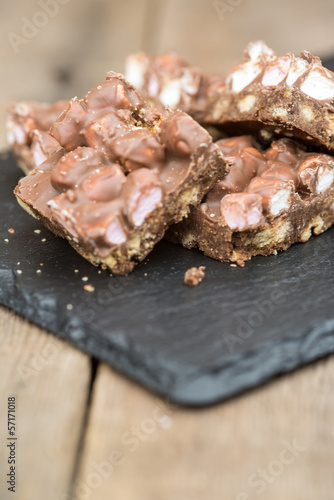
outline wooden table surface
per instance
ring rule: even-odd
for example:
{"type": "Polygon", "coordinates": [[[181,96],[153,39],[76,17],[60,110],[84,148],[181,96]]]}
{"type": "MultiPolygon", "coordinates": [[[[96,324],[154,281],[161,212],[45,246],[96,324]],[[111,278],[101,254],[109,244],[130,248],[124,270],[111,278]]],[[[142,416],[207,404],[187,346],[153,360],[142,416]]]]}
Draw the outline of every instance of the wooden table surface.
{"type": "MultiPolygon", "coordinates": [[[[0,307],[0,499],[39,500],[240,500],[263,498],[267,500],[334,500],[334,355],[225,403],[199,410],[177,408],[121,376],[104,364],[95,365],[88,356],[4,308],[0,307]],[[18,474],[16,495],[8,492],[6,483],[7,461],[6,435],[7,419],[7,398],[15,394],[17,403],[18,474]]],[[[333,34],[334,1],[330,0],[282,0],[275,2],[260,0],[112,0],[63,0],[58,12],[15,52],[10,43],[9,33],[21,34],[23,17],[29,20],[42,8],[36,0],[18,0],[2,4],[0,58],[3,70],[0,86],[0,121],[4,119],[4,107],[11,100],[35,99],[48,101],[82,95],[111,69],[122,72],[125,55],[141,49],[153,53],[173,50],[207,70],[220,72],[240,55],[248,40],[263,39],[280,54],[307,49],[319,55],[333,54],[333,34]],[[219,14],[215,5],[225,5],[219,14]]],[[[5,146],[5,130],[0,126],[0,147],[5,146]]]]}
{"type": "Polygon", "coordinates": [[[103,363],[95,366],[89,357],[61,340],[21,318],[6,308],[0,308],[0,409],[0,464],[0,498],[26,500],[174,500],[247,500],[259,497],[272,500],[333,500],[334,482],[334,355],[231,400],[209,408],[193,410],[176,407],[118,374],[103,363]],[[4,476],[6,462],[6,416],[7,396],[15,395],[17,403],[16,418],[18,442],[17,495],[8,494],[4,476]]]}

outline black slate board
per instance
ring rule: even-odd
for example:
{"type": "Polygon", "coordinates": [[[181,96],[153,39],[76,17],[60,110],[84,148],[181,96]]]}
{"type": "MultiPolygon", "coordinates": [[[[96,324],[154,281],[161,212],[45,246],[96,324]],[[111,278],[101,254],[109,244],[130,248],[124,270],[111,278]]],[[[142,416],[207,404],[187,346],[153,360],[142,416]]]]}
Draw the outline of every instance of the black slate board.
{"type": "Polygon", "coordinates": [[[63,240],[54,236],[20,208],[11,192],[21,175],[13,157],[0,161],[0,302],[37,324],[68,340],[77,347],[112,366],[155,391],[181,404],[199,406],[219,401],[262,383],[276,375],[288,371],[334,351],[334,321],[333,300],[334,278],[334,229],[275,256],[254,258],[242,269],[204,257],[199,251],[191,251],[164,241],[159,243],[146,262],[140,265],[127,277],[110,276],[108,271],[100,271],[82,258],[63,240]],[[190,266],[206,265],[206,278],[198,288],[190,288],[183,284],[183,274],[190,266]],[[83,287],[88,282],[96,288],[94,293],[84,292],[83,287]],[[8,232],[9,227],[15,229],[14,235],[8,232]],[[89,278],[87,282],[81,280],[85,276],[89,278]],[[72,310],[67,309],[68,304],[73,306],[72,310]]]}

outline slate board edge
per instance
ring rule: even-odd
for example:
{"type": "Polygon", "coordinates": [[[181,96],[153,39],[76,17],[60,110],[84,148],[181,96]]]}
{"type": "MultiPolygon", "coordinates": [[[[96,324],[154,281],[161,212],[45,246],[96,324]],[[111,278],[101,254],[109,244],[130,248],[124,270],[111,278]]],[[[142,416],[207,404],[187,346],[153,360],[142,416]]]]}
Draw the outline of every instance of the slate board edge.
{"type": "Polygon", "coordinates": [[[193,407],[201,407],[218,403],[264,384],[279,375],[284,374],[334,352],[334,320],[325,321],[322,325],[316,325],[302,335],[304,347],[309,344],[318,345],[317,350],[301,349],[301,341],[299,337],[282,336],[279,342],[268,342],[260,348],[253,349],[241,356],[237,356],[226,364],[221,366],[217,371],[212,369],[194,372],[185,377],[175,378],[171,384],[163,388],[163,381],[155,382],[156,378],[155,374],[147,364],[139,365],[137,356],[132,357],[128,350],[124,351],[118,346],[114,346],[112,363],[95,351],[94,344],[88,351],[86,342],[78,340],[72,341],[66,328],[60,333],[52,330],[45,321],[34,318],[27,312],[21,310],[15,302],[2,300],[1,303],[38,326],[46,329],[53,334],[81,350],[90,356],[97,357],[101,362],[105,362],[117,371],[138,383],[144,384],[148,388],[160,396],[178,405],[193,407]],[[244,378],[246,373],[252,374],[252,378],[246,383],[244,378]],[[208,387],[208,391],[203,391],[203,383],[208,387]],[[200,400],[198,393],[205,394],[200,400]],[[132,369],[135,365],[135,377],[132,369]],[[281,349],[287,345],[289,349],[281,349]],[[248,361],[252,361],[251,366],[248,361]],[[274,358],[277,362],[273,363],[274,358]],[[226,384],[227,379],[230,383],[226,384]],[[233,372],[237,371],[237,375],[233,372]]]}

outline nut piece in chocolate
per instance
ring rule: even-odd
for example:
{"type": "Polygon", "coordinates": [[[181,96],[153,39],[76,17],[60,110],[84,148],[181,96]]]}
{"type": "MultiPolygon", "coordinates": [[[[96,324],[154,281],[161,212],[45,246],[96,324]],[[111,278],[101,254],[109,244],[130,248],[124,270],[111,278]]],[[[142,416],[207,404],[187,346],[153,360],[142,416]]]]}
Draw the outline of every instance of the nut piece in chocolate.
{"type": "Polygon", "coordinates": [[[209,189],[226,174],[228,168],[218,145],[213,144],[210,135],[188,115],[180,111],[170,112],[163,115],[140,97],[132,85],[120,75],[108,72],[107,80],[94,88],[81,100],[74,98],[59,119],[51,126],[50,133],[63,149],[59,150],[20,182],[15,191],[19,204],[56,234],[65,237],[78,252],[94,264],[109,268],[115,273],[128,274],[136,263],[142,261],[162,237],[170,224],[180,221],[189,211],[190,206],[198,204],[209,189]]]}
{"type": "Polygon", "coordinates": [[[169,230],[168,237],[171,241],[182,243],[187,248],[198,246],[205,254],[218,260],[236,262],[239,266],[255,255],[265,255],[276,254],[278,250],[285,250],[293,243],[306,241],[314,234],[318,235],[334,224],[334,160],[332,156],[314,152],[307,152],[304,146],[293,140],[285,139],[275,140],[268,149],[262,150],[250,135],[220,140],[216,143],[221,149],[226,161],[231,167],[230,173],[209,191],[199,206],[192,208],[189,217],[169,230]]]}
{"type": "Polygon", "coordinates": [[[194,267],[193,267],[187,270],[184,276],[184,283],[189,286],[197,286],[202,282],[205,277],[205,267],[203,266],[198,267],[200,268],[194,267]]]}
{"type": "Polygon", "coordinates": [[[316,147],[320,147],[334,153],[334,130],[333,125],[334,103],[334,73],[323,67],[320,59],[303,50],[299,57],[289,54],[279,57],[261,41],[249,43],[242,60],[233,67],[223,84],[217,85],[211,94],[207,109],[206,122],[222,127],[228,134],[253,133],[257,129],[261,137],[269,139],[272,135],[298,138],[316,147]]]}

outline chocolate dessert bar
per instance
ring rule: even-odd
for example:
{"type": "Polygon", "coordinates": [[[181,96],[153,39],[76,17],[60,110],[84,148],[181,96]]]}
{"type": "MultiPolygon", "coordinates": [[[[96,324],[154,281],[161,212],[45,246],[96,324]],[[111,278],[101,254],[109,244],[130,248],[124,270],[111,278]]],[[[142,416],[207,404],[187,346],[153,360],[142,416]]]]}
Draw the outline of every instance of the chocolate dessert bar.
{"type": "Polygon", "coordinates": [[[320,234],[334,223],[334,156],[306,151],[304,146],[295,141],[285,138],[273,142],[264,152],[250,135],[220,140],[216,143],[220,148],[230,168],[230,173],[210,190],[198,207],[193,207],[188,218],[171,228],[168,233],[170,241],[182,243],[186,248],[197,247],[207,255],[218,260],[235,262],[241,266],[253,256],[275,254],[280,250],[285,250],[293,243],[307,241],[312,234],[320,234]]]}
{"type": "Polygon", "coordinates": [[[114,73],[108,73],[107,80],[93,89],[81,100],[76,98],[70,101],[67,109],[49,130],[51,134],[63,148],[55,153],[20,182],[15,191],[19,203],[32,215],[43,222],[51,231],[67,239],[78,252],[94,264],[101,264],[118,274],[126,274],[151,251],[153,247],[163,236],[169,224],[180,221],[188,212],[190,206],[198,204],[204,195],[228,170],[219,147],[212,143],[209,133],[183,111],[169,112],[164,115],[150,106],[122,76],[114,73]]]}
{"type": "Polygon", "coordinates": [[[268,144],[274,134],[294,138],[298,138],[321,148],[326,152],[334,152],[334,74],[323,67],[320,59],[303,50],[299,58],[290,53],[279,57],[262,42],[252,42],[248,47],[241,62],[234,67],[227,77],[224,85],[217,85],[211,94],[206,117],[207,122],[220,126],[231,135],[239,135],[243,133],[253,133],[255,129],[259,130],[261,139],[268,144]]]}
{"type": "MultiPolygon", "coordinates": [[[[215,82],[223,82],[222,78],[200,72],[197,68],[191,67],[177,55],[169,54],[157,56],[149,56],[142,53],[136,55],[128,56],[126,64],[126,78],[135,85],[142,96],[163,113],[167,105],[173,109],[180,109],[191,115],[198,121],[202,121],[206,111],[209,90],[215,82]]],[[[60,101],[53,104],[30,102],[11,103],[7,108],[8,114],[7,124],[8,138],[8,143],[12,147],[18,163],[26,174],[44,161],[60,147],[55,138],[48,134],[49,129],[60,115],[68,106],[68,101],[60,101]]]]}
{"type": "Polygon", "coordinates": [[[156,56],[150,56],[144,53],[140,53],[127,57],[126,64],[125,76],[135,86],[142,96],[162,111],[168,106],[172,109],[179,109],[186,112],[199,122],[203,122],[204,117],[206,113],[208,97],[212,87],[216,84],[224,82],[223,78],[202,72],[198,68],[192,67],[179,56],[175,54],[164,54],[156,56]]]}
{"type": "Polygon", "coordinates": [[[52,105],[44,103],[30,102],[13,103],[8,106],[7,133],[8,141],[13,150],[19,165],[26,174],[37,166],[44,162],[51,155],[61,147],[54,137],[48,135],[48,130],[60,115],[68,106],[68,101],[59,101],[52,105]]]}

